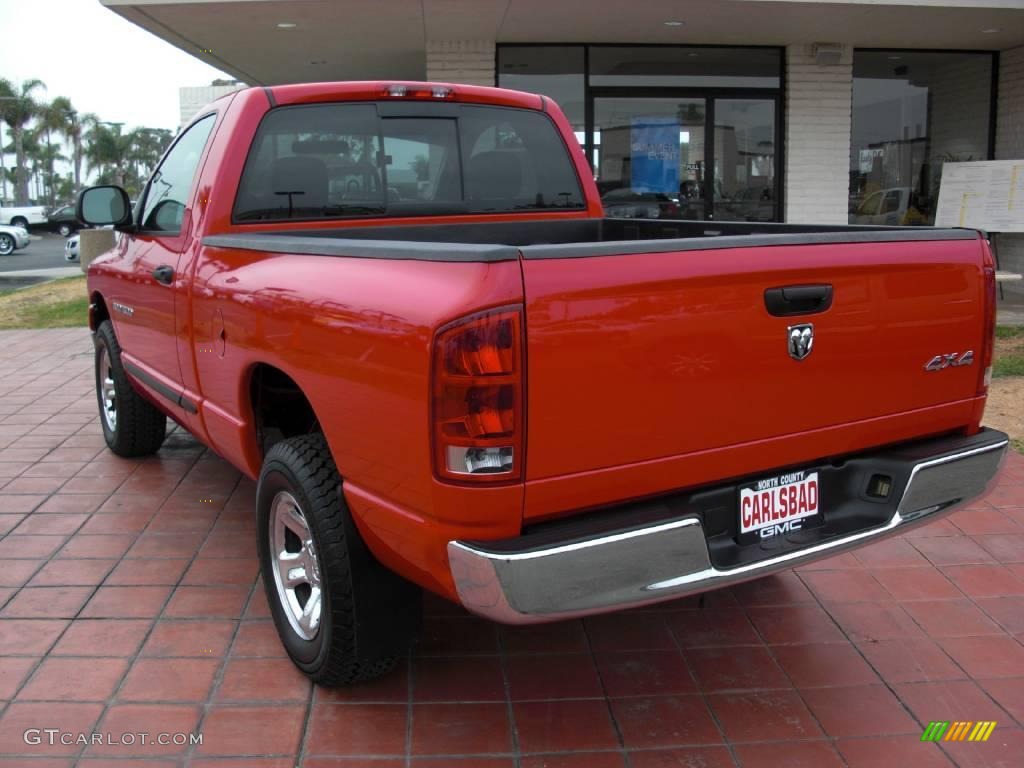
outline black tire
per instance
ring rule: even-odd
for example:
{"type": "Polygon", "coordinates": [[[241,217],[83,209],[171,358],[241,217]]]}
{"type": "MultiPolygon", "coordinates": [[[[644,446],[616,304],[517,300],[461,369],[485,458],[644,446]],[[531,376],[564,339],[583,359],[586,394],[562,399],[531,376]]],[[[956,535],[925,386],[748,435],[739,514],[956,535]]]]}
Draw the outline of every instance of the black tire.
{"type": "Polygon", "coordinates": [[[20,227],[28,230],[28,222],[26,218],[20,216],[16,216],[11,221],[11,226],[20,227]]]}
{"type": "MultiPolygon", "coordinates": [[[[376,678],[392,670],[397,660],[407,654],[419,629],[421,617],[421,590],[382,566],[369,551],[356,528],[341,491],[342,481],[323,435],[313,434],[281,440],[268,451],[262,467],[257,490],[258,546],[262,576],[274,623],[284,646],[294,664],[314,682],[323,686],[340,686],[376,678]],[[296,505],[312,541],[313,560],[319,592],[319,622],[307,640],[291,622],[298,620],[278,580],[280,572],[273,537],[276,503],[296,505]]],[[[298,546],[299,537],[293,538],[293,546],[298,546]]],[[[313,599],[310,591],[305,602],[313,599]]]]}
{"type": "Polygon", "coordinates": [[[13,253],[16,248],[16,243],[12,235],[5,233],[0,233],[0,255],[9,255],[13,253]]]}
{"type": "Polygon", "coordinates": [[[153,454],[161,447],[166,435],[166,415],[145,399],[135,390],[125,375],[121,361],[121,351],[111,321],[106,319],[100,325],[94,336],[96,390],[102,428],[107,445],[116,455],[124,457],[139,457],[153,454]],[[105,400],[112,387],[114,416],[113,422],[108,417],[105,400]]]}
{"type": "Polygon", "coordinates": [[[69,236],[74,233],[74,228],[70,224],[66,223],[62,223],[58,225],[58,234],[65,238],[69,236]]]}

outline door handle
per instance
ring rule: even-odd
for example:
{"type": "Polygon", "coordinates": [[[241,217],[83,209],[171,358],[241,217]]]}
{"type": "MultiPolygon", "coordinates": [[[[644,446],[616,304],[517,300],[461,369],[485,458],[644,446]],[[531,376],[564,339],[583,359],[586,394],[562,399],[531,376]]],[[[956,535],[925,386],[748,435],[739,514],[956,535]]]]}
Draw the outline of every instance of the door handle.
{"type": "Polygon", "coordinates": [[[172,267],[168,265],[161,265],[153,270],[151,274],[156,281],[165,285],[170,285],[173,281],[174,275],[174,271],[172,267]]]}
{"type": "Polygon", "coordinates": [[[768,289],[764,293],[764,301],[769,314],[780,317],[821,313],[830,308],[833,298],[833,286],[829,284],[809,285],[790,286],[768,289]]]}

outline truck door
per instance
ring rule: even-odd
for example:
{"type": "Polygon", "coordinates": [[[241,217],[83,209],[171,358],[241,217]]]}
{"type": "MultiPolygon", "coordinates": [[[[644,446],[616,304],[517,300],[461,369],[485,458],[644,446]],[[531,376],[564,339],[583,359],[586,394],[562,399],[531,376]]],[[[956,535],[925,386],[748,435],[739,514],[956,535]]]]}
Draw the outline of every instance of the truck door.
{"type": "Polygon", "coordinates": [[[140,228],[130,236],[124,267],[126,274],[125,298],[120,303],[117,330],[131,375],[165,397],[182,394],[182,376],[177,355],[175,305],[178,295],[185,291],[183,276],[179,274],[179,258],[191,239],[191,209],[194,181],[217,116],[212,114],[192,124],[180,135],[149,180],[136,220],[140,228]]]}

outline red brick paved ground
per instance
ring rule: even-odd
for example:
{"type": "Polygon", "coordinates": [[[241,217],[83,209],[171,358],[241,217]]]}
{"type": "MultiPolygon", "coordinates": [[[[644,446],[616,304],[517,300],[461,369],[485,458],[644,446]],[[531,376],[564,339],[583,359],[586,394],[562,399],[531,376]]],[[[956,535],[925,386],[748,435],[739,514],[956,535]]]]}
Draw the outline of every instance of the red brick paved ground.
{"type": "Polygon", "coordinates": [[[650,610],[535,628],[502,629],[431,599],[422,643],[399,672],[377,683],[346,690],[313,690],[284,657],[269,620],[254,555],[253,484],[178,432],[155,459],[124,462],[104,450],[92,390],[92,357],[85,331],[0,333],[0,678],[0,764],[7,766],[156,766],[336,767],[643,768],[742,766],[1021,766],[1024,758],[1024,456],[1011,456],[992,494],[969,509],[907,536],[738,588],[650,610]],[[25,745],[24,729],[49,727],[71,732],[202,731],[202,747],[52,747],[25,745]],[[990,743],[938,746],[918,741],[929,720],[997,720],[990,743]]]}

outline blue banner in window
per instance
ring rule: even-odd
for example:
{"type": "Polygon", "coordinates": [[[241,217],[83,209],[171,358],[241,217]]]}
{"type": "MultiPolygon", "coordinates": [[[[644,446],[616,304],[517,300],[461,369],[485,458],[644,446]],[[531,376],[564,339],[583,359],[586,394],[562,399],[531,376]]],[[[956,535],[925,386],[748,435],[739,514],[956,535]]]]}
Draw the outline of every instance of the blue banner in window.
{"type": "Polygon", "coordinates": [[[679,194],[679,123],[675,117],[633,117],[631,124],[631,186],[635,192],[648,192],[669,193],[675,195],[679,194]]]}

